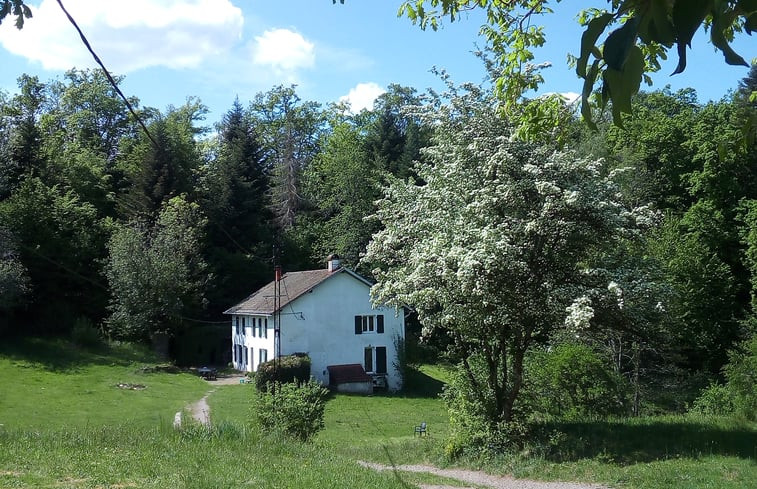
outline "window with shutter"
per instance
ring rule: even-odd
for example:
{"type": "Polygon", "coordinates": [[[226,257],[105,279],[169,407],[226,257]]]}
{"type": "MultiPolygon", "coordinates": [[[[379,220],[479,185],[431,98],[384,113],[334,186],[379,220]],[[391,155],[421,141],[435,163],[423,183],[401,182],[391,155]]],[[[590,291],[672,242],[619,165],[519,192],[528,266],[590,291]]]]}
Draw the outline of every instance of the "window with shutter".
{"type": "Polygon", "coordinates": [[[362,334],[362,316],[355,316],[355,334],[362,334]]]}

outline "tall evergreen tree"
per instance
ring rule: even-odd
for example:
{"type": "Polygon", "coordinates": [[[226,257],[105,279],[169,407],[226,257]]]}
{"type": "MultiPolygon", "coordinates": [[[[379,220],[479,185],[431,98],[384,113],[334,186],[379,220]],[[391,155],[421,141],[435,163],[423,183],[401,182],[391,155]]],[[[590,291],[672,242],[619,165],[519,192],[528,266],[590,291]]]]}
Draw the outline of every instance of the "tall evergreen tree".
{"type": "Polygon", "coordinates": [[[204,116],[206,108],[195,101],[190,100],[187,104],[178,108],[171,107],[165,116],[159,115],[148,125],[151,137],[140,133],[136,142],[129,150],[121,164],[125,171],[130,176],[131,186],[120,201],[123,213],[129,217],[147,217],[154,218],[165,202],[184,193],[192,201],[195,197],[195,175],[202,162],[201,156],[195,136],[199,135],[203,129],[194,124],[204,116]]]}
{"type": "Polygon", "coordinates": [[[209,162],[204,179],[204,203],[209,220],[208,233],[208,260],[214,276],[214,281],[208,295],[211,310],[218,312],[231,303],[242,298],[269,277],[267,261],[271,255],[272,237],[268,190],[269,168],[253,120],[237,99],[230,110],[226,113],[218,127],[217,147],[214,158],[209,162]]]}

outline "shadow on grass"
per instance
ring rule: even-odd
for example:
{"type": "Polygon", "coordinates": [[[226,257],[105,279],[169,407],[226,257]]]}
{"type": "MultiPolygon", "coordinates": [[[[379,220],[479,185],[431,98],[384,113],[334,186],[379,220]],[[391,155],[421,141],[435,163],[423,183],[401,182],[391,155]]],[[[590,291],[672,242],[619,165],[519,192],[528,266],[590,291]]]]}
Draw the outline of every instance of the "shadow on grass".
{"type": "Polygon", "coordinates": [[[410,398],[437,398],[443,390],[444,383],[414,368],[408,368],[406,376],[404,389],[399,395],[410,398]]]}
{"type": "Polygon", "coordinates": [[[5,357],[14,361],[40,365],[47,370],[57,372],[68,372],[75,371],[79,368],[92,365],[127,366],[137,363],[156,363],[160,360],[147,349],[138,345],[126,344],[103,345],[94,349],[82,348],[65,339],[58,339],[24,338],[0,343],[0,357],[5,357]]]}
{"type": "Polygon", "coordinates": [[[757,461],[757,430],[738,423],[725,420],[706,420],[678,418],[617,421],[567,422],[544,423],[539,431],[547,438],[552,438],[552,447],[548,456],[552,461],[562,462],[590,458],[598,458],[624,465],[677,458],[696,458],[713,455],[729,456],[757,461]]]}

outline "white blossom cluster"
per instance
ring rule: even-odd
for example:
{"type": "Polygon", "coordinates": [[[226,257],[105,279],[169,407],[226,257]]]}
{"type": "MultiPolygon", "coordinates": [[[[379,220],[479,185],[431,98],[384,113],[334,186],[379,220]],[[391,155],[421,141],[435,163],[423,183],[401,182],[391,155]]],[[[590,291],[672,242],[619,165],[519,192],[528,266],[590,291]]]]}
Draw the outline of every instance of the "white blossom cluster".
{"type": "MultiPolygon", "coordinates": [[[[372,288],[375,302],[415,306],[426,332],[438,327],[459,335],[472,343],[519,338],[523,347],[536,336],[562,324],[577,329],[585,328],[593,316],[592,292],[586,288],[585,261],[601,246],[610,245],[629,228],[637,225],[637,210],[626,210],[618,200],[618,187],[605,170],[605,161],[581,159],[570,153],[511,139],[512,129],[493,104],[474,89],[469,93],[455,93],[447,103],[433,102],[421,116],[436,128],[432,147],[424,149],[424,162],[415,165],[421,184],[395,181],[378,204],[377,216],[384,226],[368,246],[365,261],[380,265],[373,271],[379,282],[372,288]]],[[[610,290],[622,306],[622,290],[617,283],[610,290]]],[[[594,293],[607,294],[603,286],[594,293]]]]}

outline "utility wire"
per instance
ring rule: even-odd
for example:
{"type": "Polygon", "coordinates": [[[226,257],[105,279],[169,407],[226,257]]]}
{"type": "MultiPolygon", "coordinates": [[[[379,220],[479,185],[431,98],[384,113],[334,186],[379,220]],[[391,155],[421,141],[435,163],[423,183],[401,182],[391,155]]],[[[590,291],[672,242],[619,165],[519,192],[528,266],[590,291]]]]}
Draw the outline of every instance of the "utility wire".
{"type": "Polygon", "coordinates": [[[133,108],[131,104],[121,90],[99,57],[95,52],[84,34],[74,19],[66,9],[61,0],[56,0],[62,10],[79,34],[82,41],[97,63],[101,68],[110,83],[117,93],[122,99],[132,115],[137,121],[147,136],[155,147],[158,148],[159,146],[151,134],[142,120],[133,108]]]}

